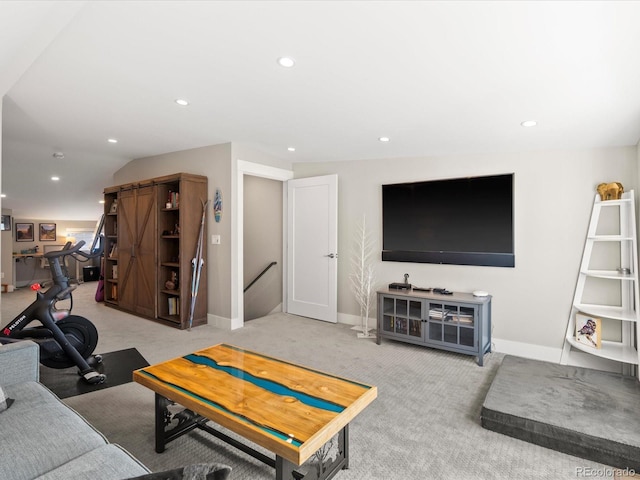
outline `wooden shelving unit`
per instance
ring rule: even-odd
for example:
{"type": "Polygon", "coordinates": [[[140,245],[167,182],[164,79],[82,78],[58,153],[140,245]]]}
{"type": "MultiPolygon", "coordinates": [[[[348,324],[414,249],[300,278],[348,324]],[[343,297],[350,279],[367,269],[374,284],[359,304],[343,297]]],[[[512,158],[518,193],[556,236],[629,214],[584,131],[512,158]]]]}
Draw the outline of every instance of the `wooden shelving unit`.
{"type": "MultiPolygon", "coordinates": [[[[207,177],[179,173],[171,175],[105,189],[106,236],[105,303],[112,306],[183,329],[189,326],[189,306],[191,302],[191,262],[196,250],[203,205],[207,198],[207,177]],[[118,200],[116,213],[111,212],[112,200],[118,200]],[[109,255],[113,248],[116,253],[109,255]]],[[[202,272],[192,326],[198,326],[207,322],[206,247],[203,258],[205,262],[202,272]]]]}
{"type": "Polygon", "coordinates": [[[104,196],[105,204],[105,223],[104,230],[105,234],[104,259],[104,277],[105,285],[104,296],[106,304],[118,305],[118,265],[117,248],[118,228],[117,201],[118,195],[117,190],[105,189],[104,196]]]}

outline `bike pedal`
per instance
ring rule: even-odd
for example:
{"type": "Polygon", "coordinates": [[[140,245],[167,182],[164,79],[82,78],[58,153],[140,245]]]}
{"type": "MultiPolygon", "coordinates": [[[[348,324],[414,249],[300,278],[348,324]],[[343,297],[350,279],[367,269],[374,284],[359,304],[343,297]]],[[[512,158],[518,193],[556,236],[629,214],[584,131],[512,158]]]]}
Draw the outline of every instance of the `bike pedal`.
{"type": "Polygon", "coordinates": [[[85,372],[81,374],[85,381],[92,385],[95,384],[99,384],[104,383],[106,379],[106,375],[90,370],[92,371],[85,372]]]}

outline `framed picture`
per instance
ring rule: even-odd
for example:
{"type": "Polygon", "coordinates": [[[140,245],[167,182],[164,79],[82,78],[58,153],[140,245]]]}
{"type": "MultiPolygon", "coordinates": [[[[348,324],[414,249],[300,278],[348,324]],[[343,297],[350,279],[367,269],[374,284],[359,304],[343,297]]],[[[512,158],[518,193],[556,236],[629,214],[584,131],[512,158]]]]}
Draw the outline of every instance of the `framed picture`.
{"type": "Polygon", "coordinates": [[[39,223],[39,241],[56,241],[56,223],[39,223]]]}
{"type": "Polygon", "coordinates": [[[601,319],[580,313],[576,313],[576,341],[581,344],[589,347],[597,349],[601,348],[601,319]]]}
{"type": "Polygon", "coordinates": [[[12,225],[11,216],[9,215],[2,215],[1,217],[0,230],[3,231],[9,231],[12,229],[12,225]]]}
{"type": "Polygon", "coordinates": [[[16,231],[16,242],[34,242],[34,223],[15,223],[16,231]]]}

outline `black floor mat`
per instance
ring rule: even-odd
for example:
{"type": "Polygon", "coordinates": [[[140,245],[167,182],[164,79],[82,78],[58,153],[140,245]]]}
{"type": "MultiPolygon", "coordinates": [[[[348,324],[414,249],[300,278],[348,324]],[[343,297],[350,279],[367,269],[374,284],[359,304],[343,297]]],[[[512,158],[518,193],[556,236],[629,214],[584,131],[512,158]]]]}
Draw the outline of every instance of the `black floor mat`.
{"type": "Polygon", "coordinates": [[[133,371],[150,365],[141,354],[133,348],[101,354],[104,360],[96,369],[99,373],[103,373],[108,377],[104,383],[96,385],[87,384],[78,373],[78,368],[74,366],[66,369],[53,369],[40,365],[40,381],[51,390],[60,398],[66,398],[131,382],[133,371]]]}

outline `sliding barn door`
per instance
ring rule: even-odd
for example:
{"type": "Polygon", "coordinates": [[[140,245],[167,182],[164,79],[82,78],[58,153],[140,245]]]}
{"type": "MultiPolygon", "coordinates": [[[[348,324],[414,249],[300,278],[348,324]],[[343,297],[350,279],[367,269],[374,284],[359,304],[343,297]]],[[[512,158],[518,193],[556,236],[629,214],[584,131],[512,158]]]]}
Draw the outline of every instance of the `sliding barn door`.
{"type": "Polygon", "coordinates": [[[123,308],[144,316],[156,317],[156,271],[155,252],[156,218],[155,214],[156,204],[155,185],[142,185],[121,192],[118,209],[118,257],[120,277],[119,282],[119,305],[123,308]]]}

